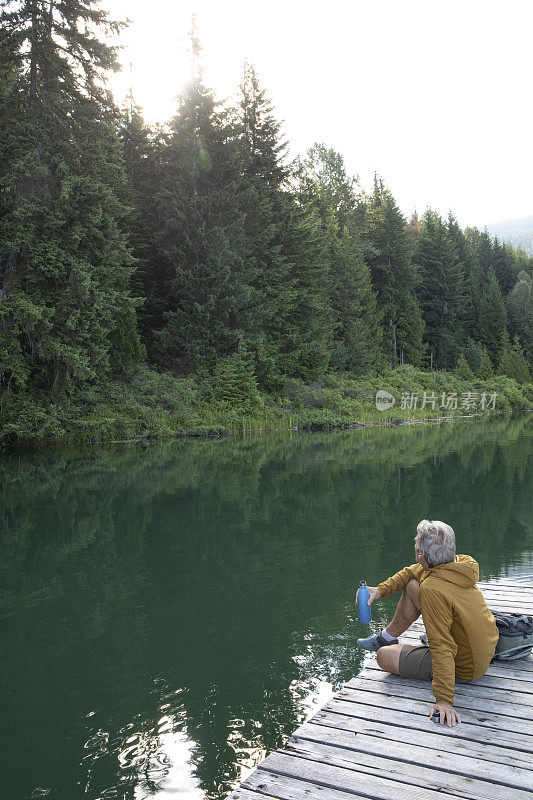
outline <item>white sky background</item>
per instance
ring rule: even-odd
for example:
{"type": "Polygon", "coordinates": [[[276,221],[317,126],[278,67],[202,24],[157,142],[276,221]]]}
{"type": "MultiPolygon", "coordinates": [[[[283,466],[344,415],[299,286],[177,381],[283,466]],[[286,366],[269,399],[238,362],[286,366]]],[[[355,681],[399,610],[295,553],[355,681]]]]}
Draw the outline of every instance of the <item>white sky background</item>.
{"type": "Polygon", "coordinates": [[[371,186],[374,169],[380,174],[406,216],[430,206],[445,215],[452,209],[461,225],[478,225],[533,214],[531,140],[533,3],[529,0],[446,0],[330,0],[326,3],[297,0],[172,0],[101,0],[115,18],[129,17],[133,24],[121,34],[123,72],[112,80],[117,99],[122,99],[130,83],[149,123],[168,121],[176,109],[176,98],[190,75],[188,38],[193,10],[197,15],[198,31],[203,47],[204,81],[220,100],[236,93],[245,57],[254,64],[289,141],[291,158],[303,152],[317,140],[342,152],[349,173],[358,174],[364,189],[371,186]]]}

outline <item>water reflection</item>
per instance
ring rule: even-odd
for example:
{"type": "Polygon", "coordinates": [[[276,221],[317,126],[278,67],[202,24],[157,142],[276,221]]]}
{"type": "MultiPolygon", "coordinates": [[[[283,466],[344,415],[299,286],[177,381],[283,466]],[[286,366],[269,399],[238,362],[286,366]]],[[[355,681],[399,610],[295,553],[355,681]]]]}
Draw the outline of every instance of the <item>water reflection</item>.
{"type": "MultiPolygon", "coordinates": [[[[415,525],[423,517],[446,519],[456,529],[460,552],[471,552],[480,563],[483,578],[532,573],[533,519],[532,417],[526,415],[394,430],[366,430],[294,436],[274,435],[219,441],[178,441],[139,446],[10,456],[0,466],[2,539],[0,565],[1,728],[0,783],[11,800],[44,796],[50,799],[170,797],[177,790],[185,798],[220,798],[311,712],[312,705],[360,669],[361,657],[352,644],[362,630],[354,617],[353,589],[360,577],[374,584],[411,560],[415,525]],[[21,770],[20,754],[32,754],[21,770]]],[[[387,621],[394,599],[374,606],[375,626],[387,621]]]]}

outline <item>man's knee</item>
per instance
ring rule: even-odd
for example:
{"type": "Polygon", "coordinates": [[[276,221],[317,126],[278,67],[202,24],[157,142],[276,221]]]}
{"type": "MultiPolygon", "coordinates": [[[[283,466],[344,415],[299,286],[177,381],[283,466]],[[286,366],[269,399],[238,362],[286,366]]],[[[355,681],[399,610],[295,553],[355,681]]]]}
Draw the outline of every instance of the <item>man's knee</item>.
{"type": "Polygon", "coordinates": [[[387,652],[388,647],[381,647],[377,652],[376,657],[378,665],[383,669],[385,669],[388,662],[387,655],[386,650],[387,652]]]}
{"type": "Polygon", "coordinates": [[[405,588],[405,591],[415,606],[420,612],[419,593],[420,584],[416,579],[411,578],[405,588]]]}
{"type": "Polygon", "coordinates": [[[391,645],[382,647],[378,650],[376,655],[378,664],[383,670],[393,674],[399,674],[399,659],[402,645],[398,644],[399,645],[391,645]]]}

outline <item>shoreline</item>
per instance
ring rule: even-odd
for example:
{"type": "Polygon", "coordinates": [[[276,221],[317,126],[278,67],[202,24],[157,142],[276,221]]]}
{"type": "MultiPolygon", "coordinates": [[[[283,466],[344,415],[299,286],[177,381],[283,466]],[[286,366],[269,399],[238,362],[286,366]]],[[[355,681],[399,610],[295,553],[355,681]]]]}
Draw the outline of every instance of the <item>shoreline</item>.
{"type": "Polygon", "coordinates": [[[533,412],[533,408],[517,408],[515,409],[499,409],[481,412],[434,417],[399,417],[389,416],[383,419],[361,421],[353,420],[348,422],[327,420],[306,422],[300,425],[292,423],[292,418],[288,418],[289,426],[280,426],[231,428],[223,426],[194,427],[164,434],[149,432],[137,436],[122,438],[91,437],[83,438],[68,435],[57,439],[48,438],[39,439],[3,450],[4,455],[36,452],[48,449],[53,450],[68,447],[90,447],[121,444],[129,444],[177,439],[218,439],[230,437],[241,437],[269,433],[306,433],[351,430],[375,427],[396,428],[422,424],[453,422],[484,417],[489,418],[506,414],[525,414],[533,412]]]}
{"type": "Polygon", "coordinates": [[[287,378],[281,391],[268,393],[257,389],[248,394],[235,390],[222,398],[208,380],[197,376],[181,377],[153,371],[142,365],[130,378],[113,380],[93,393],[52,403],[46,400],[39,403],[23,397],[6,398],[0,408],[0,452],[31,451],[51,447],[112,444],[180,438],[210,438],[284,431],[291,432],[341,430],[375,427],[400,427],[423,423],[436,423],[533,410],[533,384],[521,384],[504,376],[466,379],[453,373],[424,371],[405,365],[376,374],[360,375],[331,373],[319,381],[306,382],[287,378]],[[394,400],[385,410],[376,406],[376,398],[383,392],[394,400]],[[487,405],[487,394],[494,399],[487,405]]]}
{"type": "MultiPolygon", "coordinates": [[[[149,441],[194,438],[198,439],[237,436],[275,432],[288,432],[306,433],[345,430],[353,430],[372,427],[388,427],[392,428],[420,424],[443,422],[454,422],[458,420],[473,419],[480,417],[491,417],[506,414],[514,414],[531,413],[533,408],[494,411],[471,414],[460,414],[440,417],[398,418],[391,417],[383,421],[340,423],[336,424],[318,423],[302,428],[298,426],[275,428],[250,428],[244,432],[237,429],[227,429],[220,432],[210,431],[206,432],[202,431],[197,432],[193,429],[187,432],[164,436],[145,435],[131,438],[102,441],[101,444],[122,444],[149,441]]],[[[97,442],[83,442],[89,445],[97,444],[97,442]]]]}

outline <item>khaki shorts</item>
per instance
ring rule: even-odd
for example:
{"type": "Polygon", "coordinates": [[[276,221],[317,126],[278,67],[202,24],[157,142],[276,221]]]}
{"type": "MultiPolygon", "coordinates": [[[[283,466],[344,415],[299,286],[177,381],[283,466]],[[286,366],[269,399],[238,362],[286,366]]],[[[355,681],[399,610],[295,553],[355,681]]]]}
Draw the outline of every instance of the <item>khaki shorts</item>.
{"type": "Polygon", "coordinates": [[[432,663],[430,649],[428,646],[420,646],[404,645],[400,651],[399,662],[399,675],[406,678],[430,681],[433,679],[432,663]]]}
{"type": "MultiPolygon", "coordinates": [[[[399,675],[406,678],[430,681],[434,680],[433,679],[432,663],[430,649],[428,646],[421,646],[403,645],[399,659],[399,675]]],[[[456,676],[456,682],[461,683],[473,683],[473,681],[464,680],[456,676]]]]}

